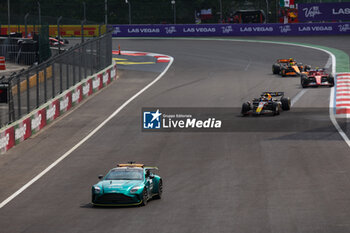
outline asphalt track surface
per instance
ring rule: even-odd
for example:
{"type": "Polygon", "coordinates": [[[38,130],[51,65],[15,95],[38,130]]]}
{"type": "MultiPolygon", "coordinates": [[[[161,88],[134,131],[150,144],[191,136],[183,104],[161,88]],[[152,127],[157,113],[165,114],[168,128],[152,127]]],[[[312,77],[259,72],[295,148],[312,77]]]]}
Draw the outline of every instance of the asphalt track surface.
{"type": "MultiPolygon", "coordinates": [[[[330,90],[326,88],[308,89],[294,105],[295,109],[321,108],[320,115],[314,117],[316,123],[322,122],[327,129],[306,132],[300,128],[290,131],[203,133],[141,133],[141,107],[240,107],[243,101],[251,99],[265,89],[282,91],[293,98],[302,90],[298,80],[291,78],[282,78],[271,75],[271,62],[283,56],[292,57],[314,66],[326,64],[329,55],[315,50],[281,45],[234,42],[150,40],[118,40],[113,47],[121,43],[122,49],[163,53],[174,57],[175,61],[165,76],[125,108],[90,139],[40,179],[0,210],[0,232],[212,232],[350,232],[350,178],[350,150],[331,124],[327,116],[330,90]],[[117,163],[132,160],[158,166],[165,185],[162,199],[150,202],[145,208],[92,208],[90,204],[90,186],[97,182],[97,175],[104,174],[117,163]]],[[[4,200],[78,142],[124,102],[157,76],[158,72],[123,70],[120,79],[53,124],[37,135],[19,145],[0,157],[0,201],[4,200]]],[[[314,43],[332,46],[348,46],[348,37],[313,37],[309,38],[293,38],[289,40],[310,40],[314,43]]],[[[276,125],[273,117],[261,119],[276,127],[284,128],[294,117],[304,117],[286,112],[279,116],[285,119],[276,125]]],[[[241,118],[233,116],[249,129],[250,123],[261,118],[241,118]]]]}

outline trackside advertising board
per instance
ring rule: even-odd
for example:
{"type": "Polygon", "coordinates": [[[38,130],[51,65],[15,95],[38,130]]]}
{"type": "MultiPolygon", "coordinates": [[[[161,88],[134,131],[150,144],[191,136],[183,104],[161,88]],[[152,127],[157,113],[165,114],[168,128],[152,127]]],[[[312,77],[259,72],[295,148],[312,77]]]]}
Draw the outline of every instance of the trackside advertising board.
{"type": "Polygon", "coordinates": [[[49,124],[61,115],[79,103],[85,98],[104,87],[117,78],[117,69],[115,63],[104,70],[84,80],[47,103],[41,106],[36,110],[30,113],[21,119],[0,130],[0,153],[4,153],[15,145],[16,145],[38,132],[47,125],[49,124]],[[94,90],[93,85],[95,85],[94,90]]]}
{"type": "Polygon", "coordinates": [[[40,131],[46,124],[46,109],[44,108],[40,110],[39,110],[32,115],[31,118],[31,128],[32,132],[30,133],[34,134],[40,131]]]}
{"type": "Polygon", "coordinates": [[[350,21],[350,2],[341,2],[343,3],[337,2],[339,3],[312,3],[298,4],[298,20],[301,22],[306,22],[313,21],[311,22],[330,21],[350,21]]]}
{"type": "Polygon", "coordinates": [[[112,25],[113,36],[116,37],[181,37],[204,36],[268,36],[301,35],[299,36],[308,35],[321,35],[350,34],[350,22],[348,23],[310,23],[288,24],[221,24],[177,25],[112,25]]]}
{"type": "Polygon", "coordinates": [[[60,115],[69,110],[72,106],[72,94],[70,90],[67,94],[62,97],[61,96],[60,103],[60,115]]]}
{"type": "Polygon", "coordinates": [[[15,143],[16,145],[23,141],[31,136],[31,119],[32,118],[28,117],[14,127],[15,129],[15,143]]]}
{"type": "Polygon", "coordinates": [[[72,106],[74,106],[78,104],[82,101],[83,97],[83,89],[82,91],[83,85],[81,84],[77,86],[72,92],[72,106]]]}
{"type": "Polygon", "coordinates": [[[15,137],[14,128],[13,126],[6,129],[0,133],[0,152],[3,153],[10,149],[11,148],[15,145],[15,137]]]}

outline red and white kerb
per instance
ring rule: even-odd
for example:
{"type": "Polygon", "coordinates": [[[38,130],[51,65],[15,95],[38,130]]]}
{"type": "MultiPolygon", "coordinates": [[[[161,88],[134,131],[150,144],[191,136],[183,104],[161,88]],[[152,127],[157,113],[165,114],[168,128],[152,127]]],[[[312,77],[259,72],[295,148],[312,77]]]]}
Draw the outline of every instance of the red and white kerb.
{"type": "Polygon", "coordinates": [[[350,117],[350,73],[344,73],[340,74],[337,74],[336,91],[336,102],[335,100],[336,106],[336,115],[339,116],[350,117]]]}

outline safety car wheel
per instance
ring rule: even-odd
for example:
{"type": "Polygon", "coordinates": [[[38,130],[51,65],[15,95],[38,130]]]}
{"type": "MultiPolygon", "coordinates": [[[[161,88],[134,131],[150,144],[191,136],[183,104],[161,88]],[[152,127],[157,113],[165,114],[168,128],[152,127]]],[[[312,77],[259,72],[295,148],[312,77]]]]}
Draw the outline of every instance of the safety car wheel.
{"type": "Polygon", "coordinates": [[[157,195],[154,196],[154,199],[161,199],[162,193],[162,188],[163,190],[162,184],[162,180],[160,180],[158,186],[158,191],[157,195]]]}
{"type": "Polygon", "coordinates": [[[148,193],[145,187],[142,193],[142,201],[141,206],[146,206],[148,201],[148,193]]]}

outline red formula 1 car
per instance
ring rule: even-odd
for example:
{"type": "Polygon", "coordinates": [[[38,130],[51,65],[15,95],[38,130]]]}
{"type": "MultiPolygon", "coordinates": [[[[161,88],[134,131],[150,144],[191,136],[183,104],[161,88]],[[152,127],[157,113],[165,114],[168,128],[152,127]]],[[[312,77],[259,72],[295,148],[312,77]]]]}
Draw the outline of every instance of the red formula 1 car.
{"type": "Polygon", "coordinates": [[[334,85],[334,77],[326,72],[325,69],[313,69],[303,73],[301,75],[301,84],[303,88],[309,87],[313,87],[324,86],[333,87],[334,85]]]}
{"type": "Polygon", "coordinates": [[[68,40],[64,39],[57,40],[59,39],[57,37],[53,38],[55,37],[49,37],[49,42],[51,47],[58,47],[59,43],[61,46],[65,46],[64,45],[69,43],[68,40]]]}

